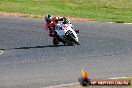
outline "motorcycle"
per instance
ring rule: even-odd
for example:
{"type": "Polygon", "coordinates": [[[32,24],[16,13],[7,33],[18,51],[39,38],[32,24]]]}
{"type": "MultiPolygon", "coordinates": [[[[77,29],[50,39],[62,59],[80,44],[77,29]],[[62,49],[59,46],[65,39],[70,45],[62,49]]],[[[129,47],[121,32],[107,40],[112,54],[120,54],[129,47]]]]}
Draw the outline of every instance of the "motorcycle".
{"type": "Polygon", "coordinates": [[[53,39],[53,43],[54,45],[58,45],[59,43],[60,42],[61,42],[65,45],[75,45],[75,44],[79,45],[79,43],[77,33],[79,33],[79,30],[74,30],[74,29],[70,21],[68,21],[68,23],[63,24],[65,23],[56,23],[54,33],[55,31],[55,37],[53,39]]]}

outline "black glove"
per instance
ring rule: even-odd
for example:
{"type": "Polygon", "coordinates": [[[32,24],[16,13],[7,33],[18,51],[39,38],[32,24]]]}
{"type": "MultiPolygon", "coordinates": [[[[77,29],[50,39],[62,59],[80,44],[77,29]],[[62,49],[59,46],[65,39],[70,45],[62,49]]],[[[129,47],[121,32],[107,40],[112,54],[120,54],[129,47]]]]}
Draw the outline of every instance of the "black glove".
{"type": "Polygon", "coordinates": [[[67,17],[63,17],[63,24],[67,24],[69,21],[65,18],[67,17]]]}

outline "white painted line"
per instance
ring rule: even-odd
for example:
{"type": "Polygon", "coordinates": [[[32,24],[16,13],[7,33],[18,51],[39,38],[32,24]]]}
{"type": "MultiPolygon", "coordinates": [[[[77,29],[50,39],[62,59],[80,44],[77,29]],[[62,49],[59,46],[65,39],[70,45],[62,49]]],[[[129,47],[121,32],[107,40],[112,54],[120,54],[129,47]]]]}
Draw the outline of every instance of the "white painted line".
{"type": "Polygon", "coordinates": [[[110,79],[123,79],[132,78],[132,77],[116,77],[112,78],[107,78],[110,79]]]}
{"type": "Polygon", "coordinates": [[[46,87],[41,87],[44,88],[59,88],[63,87],[68,86],[78,85],[79,83],[80,82],[76,82],[76,83],[64,84],[52,86],[46,87]]]}
{"type": "Polygon", "coordinates": [[[132,24],[132,23],[123,23],[126,24],[132,24]]]}
{"type": "MultiPolygon", "coordinates": [[[[123,24],[132,24],[132,23],[120,23],[123,24]]],[[[117,23],[115,22],[105,22],[108,23],[117,23]]]]}
{"type": "MultiPolygon", "coordinates": [[[[116,25],[116,22],[104,22],[107,23],[115,23],[116,25]]],[[[132,23],[119,23],[122,24],[132,24],[132,23]]],[[[101,22],[99,21],[88,21],[91,22],[101,22]]],[[[102,23],[104,23],[103,21],[102,23]]]]}
{"type": "Polygon", "coordinates": [[[109,23],[116,23],[114,22],[106,22],[109,23]]]}
{"type": "Polygon", "coordinates": [[[1,49],[0,51],[0,55],[2,55],[4,53],[1,49]]]}

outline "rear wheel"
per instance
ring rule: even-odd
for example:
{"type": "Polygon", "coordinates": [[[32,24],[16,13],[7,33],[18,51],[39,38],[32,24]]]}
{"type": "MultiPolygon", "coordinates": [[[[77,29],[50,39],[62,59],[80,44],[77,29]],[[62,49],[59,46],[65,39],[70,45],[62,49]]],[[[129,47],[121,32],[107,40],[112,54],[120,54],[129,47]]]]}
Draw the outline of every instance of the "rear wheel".
{"type": "Polygon", "coordinates": [[[62,43],[65,45],[66,45],[66,42],[63,41],[62,43]]]}
{"type": "Polygon", "coordinates": [[[53,42],[53,43],[55,46],[59,44],[59,42],[56,37],[55,39],[54,37],[53,42]]]}

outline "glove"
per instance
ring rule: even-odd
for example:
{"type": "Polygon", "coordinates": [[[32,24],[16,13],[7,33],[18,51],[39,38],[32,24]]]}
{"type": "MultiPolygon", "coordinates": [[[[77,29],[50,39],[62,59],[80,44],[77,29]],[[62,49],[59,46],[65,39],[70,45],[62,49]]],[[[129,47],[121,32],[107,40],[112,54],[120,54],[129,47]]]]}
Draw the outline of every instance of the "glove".
{"type": "Polygon", "coordinates": [[[66,24],[71,24],[69,20],[65,17],[63,17],[63,23],[66,24]]]}

